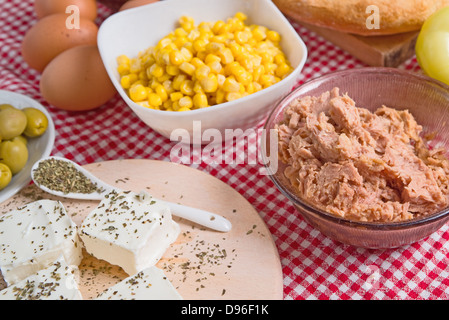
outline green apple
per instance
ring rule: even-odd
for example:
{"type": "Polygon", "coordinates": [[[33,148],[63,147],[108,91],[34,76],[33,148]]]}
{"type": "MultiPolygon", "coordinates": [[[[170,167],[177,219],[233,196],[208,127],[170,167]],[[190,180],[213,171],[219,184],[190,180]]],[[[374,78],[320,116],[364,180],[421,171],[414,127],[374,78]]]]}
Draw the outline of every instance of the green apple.
{"type": "Polygon", "coordinates": [[[424,23],[418,36],[417,42],[415,47],[417,60],[422,69],[427,75],[444,83],[449,85],[449,6],[441,9],[429,17],[424,23]]]}

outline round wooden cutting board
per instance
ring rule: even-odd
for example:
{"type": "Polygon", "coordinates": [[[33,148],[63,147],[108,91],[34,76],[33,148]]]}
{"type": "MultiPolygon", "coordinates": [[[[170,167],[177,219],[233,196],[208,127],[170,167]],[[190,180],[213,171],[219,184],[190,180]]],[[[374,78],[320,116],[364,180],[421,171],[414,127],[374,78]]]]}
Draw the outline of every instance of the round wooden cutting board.
{"type": "MultiPolygon", "coordinates": [[[[139,159],[109,161],[89,164],[84,167],[106,182],[121,189],[138,192],[143,190],[160,199],[214,212],[227,218],[232,224],[232,231],[224,233],[212,230],[174,216],[174,220],[180,224],[181,233],[176,242],[167,250],[157,266],[163,270],[168,278],[185,300],[218,300],[223,299],[274,300],[283,298],[283,278],[279,256],[271,235],[263,220],[247,200],[231,187],[214,177],[198,170],[169,162],[139,159]]],[[[104,290],[128,276],[121,268],[95,258],[84,251],[84,258],[79,267],[78,280],[84,299],[93,299],[104,290]]],[[[89,212],[97,206],[99,201],[83,201],[60,198],[47,194],[31,184],[9,199],[0,204],[0,215],[16,209],[24,204],[41,199],[49,199],[60,200],[75,223],[80,225],[89,212]]]]}

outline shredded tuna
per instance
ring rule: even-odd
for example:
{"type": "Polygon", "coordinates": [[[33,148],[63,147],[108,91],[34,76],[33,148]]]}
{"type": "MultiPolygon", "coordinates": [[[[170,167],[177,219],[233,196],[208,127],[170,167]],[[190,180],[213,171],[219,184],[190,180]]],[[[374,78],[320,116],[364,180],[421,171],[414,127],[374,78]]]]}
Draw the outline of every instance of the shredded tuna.
{"type": "Polygon", "coordinates": [[[300,197],[310,204],[335,215],[353,220],[364,221],[403,221],[434,213],[441,210],[449,205],[449,161],[442,149],[430,149],[426,140],[421,137],[422,128],[407,110],[400,111],[383,105],[374,112],[360,107],[346,94],[340,95],[338,87],[317,97],[307,97],[295,100],[284,110],[284,121],[276,126],[279,137],[279,159],[288,165],[284,173],[300,197]]]}

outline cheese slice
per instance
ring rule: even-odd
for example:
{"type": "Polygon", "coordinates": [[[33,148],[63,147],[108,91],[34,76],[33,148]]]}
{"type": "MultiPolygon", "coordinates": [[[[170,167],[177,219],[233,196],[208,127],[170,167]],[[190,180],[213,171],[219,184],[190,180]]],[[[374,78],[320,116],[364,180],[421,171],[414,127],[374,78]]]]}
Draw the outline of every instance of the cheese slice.
{"type": "Polygon", "coordinates": [[[171,282],[167,278],[162,270],[155,266],[147,268],[136,274],[125,279],[101,293],[95,300],[182,300],[182,297],[173,286],[171,282]]]}
{"type": "Polygon", "coordinates": [[[82,296],[79,290],[75,275],[76,270],[67,264],[63,258],[60,258],[47,268],[39,271],[35,274],[28,277],[7,288],[0,291],[0,300],[83,300],[82,296]]]}
{"type": "Polygon", "coordinates": [[[180,232],[180,227],[172,218],[170,210],[167,205],[144,192],[136,193],[129,191],[119,192],[112,190],[84,220],[80,229],[80,236],[87,251],[98,259],[102,259],[112,264],[120,266],[128,275],[132,275],[148,267],[155,265],[160,259],[167,249],[177,238],[180,232]]]}
{"type": "Polygon", "coordinates": [[[31,203],[19,209],[11,211],[0,217],[0,270],[6,283],[11,285],[49,266],[61,255],[69,265],[78,266],[82,259],[82,245],[77,233],[77,227],[67,214],[65,209],[61,202],[52,200],[40,200],[31,203]]]}

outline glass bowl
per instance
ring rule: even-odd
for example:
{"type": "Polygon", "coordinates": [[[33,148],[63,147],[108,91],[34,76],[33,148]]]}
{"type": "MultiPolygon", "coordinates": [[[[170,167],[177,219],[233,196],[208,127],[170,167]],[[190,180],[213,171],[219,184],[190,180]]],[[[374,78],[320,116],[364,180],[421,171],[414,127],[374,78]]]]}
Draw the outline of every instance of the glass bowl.
{"type": "Polygon", "coordinates": [[[286,165],[276,158],[267,153],[273,140],[269,133],[272,128],[283,119],[283,110],[295,99],[306,96],[317,96],[338,86],[341,93],[347,93],[355,101],[357,106],[366,108],[372,111],[384,105],[401,110],[408,109],[419,124],[423,126],[423,134],[432,132],[436,133],[435,141],[449,151],[449,86],[425,76],[397,69],[377,67],[370,68],[351,69],[328,74],[303,84],[283,99],[275,108],[269,116],[265,125],[261,151],[268,174],[277,188],[291,201],[299,213],[313,226],[327,236],[339,242],[360,247],[377,249],[386,248],[393,248],[413,243],[425,238],[443,226],[449,218],[449,207],[441,211],[421,218],[400,222],[360,222],[341,218],[313,207],[306,203],[298,197],[283,173],[286,165]]]}

